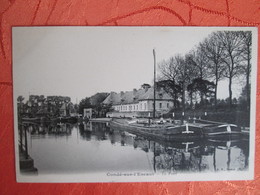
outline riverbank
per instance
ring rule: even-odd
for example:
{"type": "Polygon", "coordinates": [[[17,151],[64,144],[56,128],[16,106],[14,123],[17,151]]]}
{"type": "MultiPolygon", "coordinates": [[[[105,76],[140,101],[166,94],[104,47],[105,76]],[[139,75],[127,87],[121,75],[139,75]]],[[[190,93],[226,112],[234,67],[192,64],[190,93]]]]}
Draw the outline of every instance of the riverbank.
{"type": "MultiPolygon", "coordinates": [[[[215,111],[207,110],[187,110],[186,112],[185,110],[184,117],[182,111],[178,111],[174,112],[174,119],[180,120],[184,118],[186,120],[188,120],[190,118],[200,118],[205,120],[214,121],[218,122],[235,124],[242,127],[249,127],[250,125],[250,113],[245,111],[229,110],[219,110],[215,111]]],[[[163,115],[166,118],[172,118],[172,113],[171,113],[163,115]]]]}

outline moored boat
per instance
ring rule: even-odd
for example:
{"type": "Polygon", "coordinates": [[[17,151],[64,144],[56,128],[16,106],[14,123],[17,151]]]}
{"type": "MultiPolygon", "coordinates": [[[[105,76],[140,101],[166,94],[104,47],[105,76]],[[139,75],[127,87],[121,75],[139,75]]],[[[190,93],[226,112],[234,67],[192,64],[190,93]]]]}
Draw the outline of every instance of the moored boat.
{"type": "Polygon", "coordinates": [[[243,135],[241,128],[236,125],[232,124],[222,123],[211,121],[199,120],[195,122],[191,123],[187,123],[180,125],[170,123],[158,124],[137,123],[134,121],[129,121],[126,119],[113,119],[110,124],[112,129],[115,128],[132,133],[136,135],[144,136],[154,138],[158,138],[164,140],[192,140],[205,138],[208,139],[212,138],[224,140],[228,140],[236,138],[240,139],[243,135]]]}
{"type": "Polygon", "coordinates": [[[66,116],[62,117],[51,118],[51,122],[60,123],[58,122],[67,123],[76,123],[78,120],[78,118],[73,116],[69,116],[65,117],[66,116]]]}
{"type": "Polygon", "coordinates": [[[190,124],[181,125],[167,124],[149,124],[151,125],[145,124],[141,124],[130,122],[125,119],[113,119],[110,124],[110,128],[116,128],[137,135],[165,140],[182,140],[199,139],[203,138],[203,135],[202,128],[199,126],[194,125],[190,124]]]}
{"type": "Polygon", "coordinates": [[[203,133],[206,138],[213,138],[211,137],[222,139],[226,139],[237,138],[241,136],[242,136],[242,134],[241,127],[238,126],[234,124],[224,123],[216,122],[214,121],[200,120],[195,121],[198,123],[204,124],[203,129],[203,133]]]}
{"type": "Polygon", "coordinates": [[[46,117],[40,117],[28,118],[24,117],[23,119],[22,117],[22,122],[34,123],[38,123],[43,122],[47,120],[46,117]]]}

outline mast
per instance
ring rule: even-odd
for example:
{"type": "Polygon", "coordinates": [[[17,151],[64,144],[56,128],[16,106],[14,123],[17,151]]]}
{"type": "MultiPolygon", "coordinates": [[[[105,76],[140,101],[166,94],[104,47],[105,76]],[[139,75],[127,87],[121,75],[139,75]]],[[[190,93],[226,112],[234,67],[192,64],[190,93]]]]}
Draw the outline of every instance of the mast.
{"type": "Polygon", "coordinates": [[[155,102],[155,100],[156,96],[155,98],[156,92],[155,94],[156,90],[155,92],[156,88],[155,90],[156,86],[156,60],[155,49],[153,49],[154,63],[154,91],[153,106],[153,118],[155,118],[155,105],[156,107],[155,102]]]}

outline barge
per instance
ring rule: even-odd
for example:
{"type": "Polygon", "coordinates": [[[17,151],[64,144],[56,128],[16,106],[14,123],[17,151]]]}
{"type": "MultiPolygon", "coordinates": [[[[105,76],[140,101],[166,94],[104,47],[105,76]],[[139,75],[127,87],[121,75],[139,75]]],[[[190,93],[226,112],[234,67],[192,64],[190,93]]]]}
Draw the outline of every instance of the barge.
{"type": "Polygon", "coordinates": [[[243,137],[243,133],[241,130],[241,128],[235,125],[210,121],[197,120],[192,123],[178,124],[169,123],[157,124],[143,123],[139,124],[138,122],[125,119],[113,119],[110,123],[110,127],[113,131],[114,128],[128,132],[136,135],[159,139],[167,141],[178,140],[182,140],[186,141],[193,140],[209,139],[211,138],[223,140],[239,139],[243,137]]]}
{"type": "Polygon", "coordinates": [[[110,123],[110,127],[112,130],[115,129],[126,131],[135,135],[149,137],[167,141],[176,140],[198,140],[202,138],[203,138],[202,128],[198,126],[186,124],[184,125],[163,124],[157,125],[159,124],[142,124],[134,123],[130,122],[125,119],[113,119],[110,123]]]}

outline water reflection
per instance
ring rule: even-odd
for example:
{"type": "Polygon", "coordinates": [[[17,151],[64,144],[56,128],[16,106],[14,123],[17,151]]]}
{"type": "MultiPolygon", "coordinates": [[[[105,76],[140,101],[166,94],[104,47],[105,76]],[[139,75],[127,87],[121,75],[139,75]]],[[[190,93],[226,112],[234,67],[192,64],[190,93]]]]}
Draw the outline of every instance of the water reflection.
{"type": "Polygon", "coordinates": [[[36,166],[41,174],[52,172],[65,173],[115,171],[146,171],[162,173],[176,174],[182,172],[211,172],[237,170],[247,170],[248,166],[249,146],[248,140],[238,140],[222,142],[218,140],[206,140],[183,142],[168,142],[157,140],[149,140],[143,137],[137,136],[118,129],[110,129],[109,124],[97,123],[84,123],[72,125],[73,124],[60,123],[58,124],[26,124],[25,128],[29,133],[29,138],[32,142],[29,146],[29,153],[35,161],[36,166]]]}
{"type": "Polygon", "coordinates": [[[57,135],[61,136],[65,135],[67,136],[71,135],[71,132],[74,125],[67,123],[49,124],[48,125],[46,124],[28,123],[26,124],[25,122],[24,126],[27,130],[28,131],[29,131],[31,135],[47,135],[45,134],[52,135],[57,135]]]}

